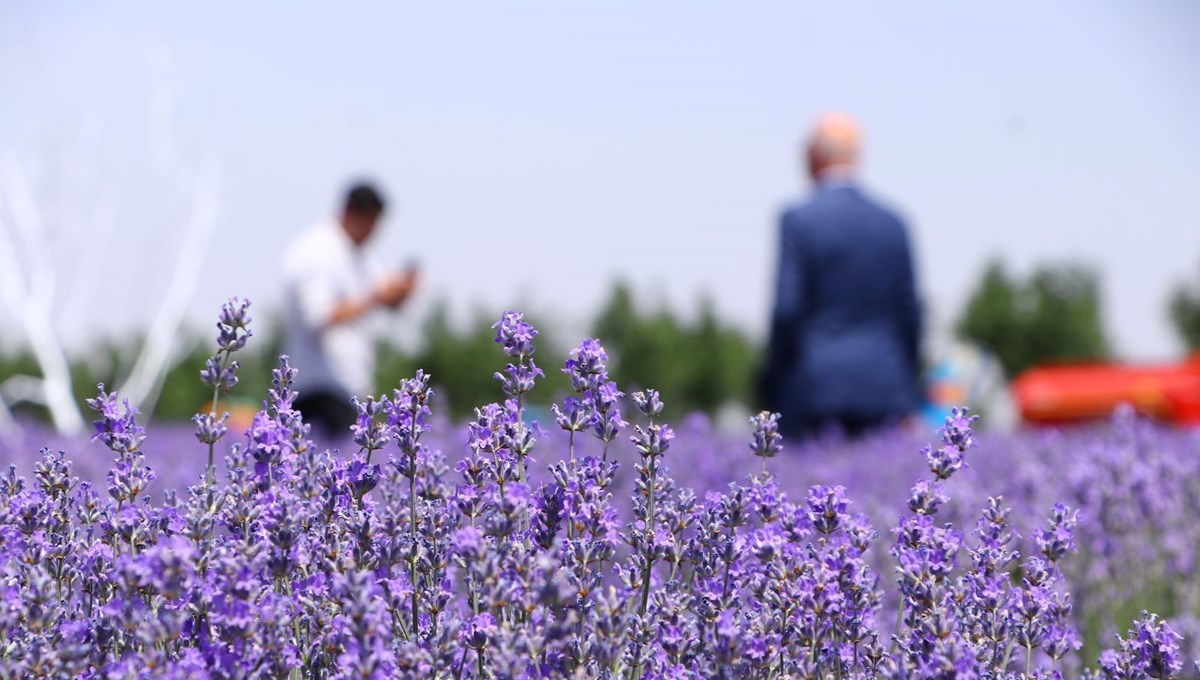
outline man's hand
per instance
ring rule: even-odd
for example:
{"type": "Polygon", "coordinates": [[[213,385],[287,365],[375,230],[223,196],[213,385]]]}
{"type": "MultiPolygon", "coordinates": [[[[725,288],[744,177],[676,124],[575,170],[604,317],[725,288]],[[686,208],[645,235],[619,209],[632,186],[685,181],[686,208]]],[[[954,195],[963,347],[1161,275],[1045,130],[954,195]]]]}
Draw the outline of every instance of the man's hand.
{"type": "Polygon", "coordinates": [[[402,304],[416,287],[417,276],[415,272],[409,272],[402,274],[395,274],[384,277],[369,294],[358,298],[338,302],[324,325],[330,327],[354,321],[370,312],[374,307],[385,306],[395,310],[402,304]]]}
{"type": "Polygon", "coordinates": [[[405,273],[389,275],[381,280],[376,288],[374,297],[378,304],[394,309],[398,308],[407,298],[416,287],[417,275],[416,271],[409,271],[405,273]]]}

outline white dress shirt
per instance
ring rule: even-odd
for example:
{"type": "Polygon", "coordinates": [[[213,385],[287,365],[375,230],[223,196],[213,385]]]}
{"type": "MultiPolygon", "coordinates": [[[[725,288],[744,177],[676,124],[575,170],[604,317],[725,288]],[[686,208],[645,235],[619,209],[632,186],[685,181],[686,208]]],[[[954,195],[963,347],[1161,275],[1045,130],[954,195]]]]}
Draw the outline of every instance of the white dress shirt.
{"type": "Polygon", "coordinates": [[[328,391],[361,397],[371,392],[375,367],[375,350],[372,335],[366,317],[330,326],[328,321],[338,303],[350,300],[358,300],[370,294],[373,279],[360,247],[356,246],[337,221],[331,220],[308,229],[287,250],[284,255],[286,332],[284,345],[292,366],[298,369],[295,389],[302,395],[320,391],[328,391]]]}

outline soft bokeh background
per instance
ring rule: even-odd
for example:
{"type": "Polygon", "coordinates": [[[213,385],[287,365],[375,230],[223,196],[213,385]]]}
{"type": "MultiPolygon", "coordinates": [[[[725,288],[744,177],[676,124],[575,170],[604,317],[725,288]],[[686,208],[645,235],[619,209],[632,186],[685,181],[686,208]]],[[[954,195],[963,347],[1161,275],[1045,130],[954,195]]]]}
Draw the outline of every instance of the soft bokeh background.
{"type": "MultiPolygon", "coordinates": [[[[515,306],[533,311],[567,344],[586,332],[616,280],[626,280],[638,304],[696,319],[702,294],[711,296],[713,313],[755,343],[764,337],[774,263],[775,217],[782,205],[806,192],[796,164],[800,140],[814,115],[833,108],[854,112],[867,128],[865,183],[911,219],[933,334],[949,332],[991,257],[1000,257],[1019,276],[1046,262],[1080,262],[1099,273],[1103,326],[1119,358],[1172,360],[1184,353],[1165,311],[1170,288],[1194,276],[1200,259],[1200,5],[1187,2],[1068,2],[735,4],[678,2],[324,3],[114,3],[6,2],[0,8],[0,211],[36,205],[57,275],[49,293],[55,330],[72,355],[94,354],[97,337],[137,337],[153,321],[180,267],[196,267],[194,285],[179,284],[186,325],[207,329],[220,302],[233,293],[253,298],[261,319],[280,305],[280,249],[294,234],[331,213],[348,178],[367,174],[383,184],[396,207],[373,249],[383,265],[419,258],[426,276],[420,298],[380,330],[400,346],[419,348],[431,304],[445,300],[452,325],[515,306]]],[[[0,349],[18,351],[26,336],[8,313],[0,314],[0,349]]]]}
{"type": "MultiPolygon", "coordinates": [[[[531,418],[550,423],[545,407],[565,386],[555,367],[582,334],[597,334],[613,354],[609,373],[623,388],[660,387],[679,433],[667,460],[682,487],[715,492],[757,468],[744,432],[768,314],[778,209],[808,191],[795,162],[807,127],[820,112],[842,108],[860,117],[867,131],[864,182],[911,220],[929,318],[927,359],[985,376],[983,352],[939,353],[939,338],[968,337],[990,348],[993,397],[1020,370],[1055,358],[1179,362],[1200,334],[1200,3],[1170,1],[729,3],[607,1],[470,3],[98,3],[9,0],[0,4],[0,459],[28,477],[46,447],[68,451],[78,473],[104,487],[113,456],[86,436],[84,400],[101,380],[134,397],[150,425],[144,461],[160,475],[148,492],[181,489],[199,479],[208,456],[186,420],[212,396],[198,381],[220,303],[233,294],[254,299],[255,339],[238,356],[241,382],[219,407],[236,413],[220,452],[241,441],[279,348],[280,253],[296,233],[331,214],[348,179],[366,174],[385,186],[395,208],[372,250],[383,265],[420,260],[426,279],[417,300],[396,317],[380,319],[380,389],[422,366],[440,381],[429,444],[455,461],[466,452],[462,418],[471,406],[501,397],[492,373],[505,363],[486,326],[505,308],[525,308],[541,330],[537,358],[549,374],[526,404],[531,418]]],[[[1147,607],[1169,619],[1187,638],[1186,657],[1200,658],[1200,595],[1193,572],[1200,538],[1200,441],[1196,432],[1138,422],[1123,412],[1110,426],[989,433],[948,489],[954,503],[940,517],[969,528],[989,495],[1007,497],[1026,554],[1053,501],[1081,509],[1080,554],[1067,564],[1087,664],[1147,607]]],[[[884,554],[911,482],[926,470],[919,447],[937,435],[921,424],[855,442],[830,439],[789,447],[768,466],[795,501],[811,483],[841,483],[880,531],[877,570],[886,577],[894,568],[884,554]]],[[[620,508],[627,504],[637,454],[625,436],[614,444],[620,508]]],[[[541,468],[563,457],[563,435],[556,430],[538,444],[535,461],[541,468]]],[[[356,448],[344,438],[330,442],[345,460],[356,448]]]]}

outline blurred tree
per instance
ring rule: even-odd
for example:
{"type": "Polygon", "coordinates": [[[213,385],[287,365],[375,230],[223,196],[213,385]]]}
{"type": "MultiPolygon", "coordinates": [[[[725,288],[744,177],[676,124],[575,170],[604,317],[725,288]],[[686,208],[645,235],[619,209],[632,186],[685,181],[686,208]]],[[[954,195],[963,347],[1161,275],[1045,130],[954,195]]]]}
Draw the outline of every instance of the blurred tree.
{"type": "Polygon", "coordinates": [[[699,320],[692,334],[691,345],[698,359],[708,358],[708,367],[698,366],[687,374],[683,393],[696,409],[713,412],[723,404],[727,397],[725,392],[728,388],[728,374],[727,364],[730,358],[720,324],[711,297],[706,295],[701,299],[699,320]]]}
{"type": "Polygon", "coordinates": [[[753,400],[755,368],[760,360],[760,351],[736,328],[721,324],[712,299],[706,295],[702,298],[699,321],[693,333],[694,363],[689,380],[682,395],[688,408],[713,413],[728,401],[749,404],[753,400]]]}
{"type": "Polygon", "coordinates": [[[630,288],[625,283],[617,283],[593,326],[593,336],[599,339],[610,356],[609,371],[612,378],[627,391],[651,387],[660,391],[667,406],[668,416],[675,417],[687,411],[700,410],[712,413],[729,401],[747,403],[751,399],[753,371],[758,359],[758,349],[738,330],[720,322],[711,299],[706,297],[701,300],[699,317],[695,325],[685,325],[667,309],[644,315],[636,308],[630,288]]]}
{"type": "Polygon", "coordinates": [[[502,367],[503,353],[493,344],[494,332],[489,327],[491,323],[477,318],[468,332],[458,333],[451,324],[447,304],[442,300],[435,303],[423,324],[423,348],[414,355],[406,356],[398,349],[385,344],[378,373],[381,393],[389,394],[402,378],[411,377],[417,368],[422,368],[431,375],[431,382],[437,394],[448,403],[453,416],[457,418],[468,415],[475,406],[501,400],[502,395],[493,374],[502,367]]]}
{"type": "MultiPolygon", "coordinates": [[[[212,390],[202,383],[199,376],[207,360],[216,349],[212,334],[190,331],[179,344],[185,355],[176,361],[165,377],[153,411],[153,417],[170,420],[187,420],[207,406],[212,398],[212,390]]],[[[278,358],[282,351],[282,326],[276,318],[270,318],[257,329],[248,344],[234,355],[240,367],[237,372],[238,382],[228,395],[221,396],[221,410],[234,410],[238,407],[258,409],[270,388],[272,376],[271,371],[278,366],[278,358]]]]}
{"type": "MultiPolygon", "coordinates": [[[[759,358],[759,349],[737,329],[722,322],[710,298],[702,298],[696,323],[687,325],[667,309],[645,314],[637,308],[630,287],[618,283],[592,326],[594,336],[600,339],[610,354],[610,374],[627,392],[647,386],[660,390],[673,417],[692,410],[717,411],[724,403],[750,401],[753,369],[759,358]]],[[[411,377],[419,367],[430,373],[440,401],[455,420],[471,415],[475,407],[505,399],[495,375],[509,361],[495,341],[491,325],[500,314],[477,311],[464,329],[454,327],[446,301],[435,301],[423,323],[421,347],[411,351],[385,341],[378,346],[376,394],[390,394],[402,378],[411,377]]],[[[146,419],[187,420],[206,406],[212,392],[200,382],[199,373],[214,347],[211,333],[190,330],[175,343],[181,353],[163,379],[152,413],[142,414],[146,419]]],[[[231,410],[256,408],[266,393],[282,347],[282,328],[278,318],[264,316],[249,344],[237,354],[239,383],[222,403],[231,410]]],[[[100,381],[111,389],[129,371],[145,342],[142,337],[107,342],[70,363],[76,401],[81,407],[100,381]]],[[[533,316],[527,317],[539,330],[535,360],[546,374],[526,402],[544,424],[552,421],[545,408],[568,393],[571,385],[560,368],[572,344],[558,343],[550,326],[533,316]]],[[[27,350],[0,357],[0,385],[10,376],[37,373],[36,360],[27,350]]],[[[13,411],[22,416],[46,419],[47,409],[35,403],[19,403],[13,411]]]]}
{"type": "Polygon", "coordinates": [[[86,359],[76,357],[70,363],[73,391],[76,400],[83,410],[88,420],[93,414],[90,410],[86,410],[85,400],[96,396],[97,385],[103,383],[109,391],[115,389],[122,377],[127,375],[143,342],[142,337],[132,340],[118,340],[109,338],[102,342],[94,349],[88,352],[86,359]]]}
{"type": "Polygon", "coordinates": [[[1049,361],[1090,360],[1107,358],[1111,347],[1104,334],[1101,319],[1098,274],[1080,265],[1042,265],[1025,281],[1013,280],[999,261],[992,261],[986,268],[979,285],[970,298],[956,328],[959,337],[979,342],[995,354],[1009,378],[1034,365],[1049,361]]]}
{"type": "MultiPolygon", "coordinates": [[[[206,407],[212,398],[212,391],[202,383],[199,377],[207,359],[216,351],[215,332],[193,328],[183,331],[175,341],[176,355],[170,359],[160,387],[149,395],[149,406],[140,405],[148,411],[142,417],[169,420],[187,420],[206,407]]],[[[253,322],[254,335],[248,344],[236,353],[238,383],[228,395],[222,396],[222,410],[238,407],[257,409],[270,386],[272,369],[277,367],[282,348],[282,320],[278,315],[264,314],[253,322]]],[[[95,395],[95,384],[103,381],[110,390],[117,386],[117,376],[126,376],[146,344],[146,337],[138,337],[102,348],[104,359],[97,361],[94,350],[86,361],[78,359],[72,362],[73,371],[77,372],[75,381],[77,398],[80,402],[95,395]]]]}
{"type": "MultiPolygon", "coordinates": [[[[184,357],[167,373],[155,407],[154,417],[166,420],[185,420],[202,411],[203,407],[212,399],[212,389],[205,386],[200,380],[200,373],[212,351],[196,334],[190,334],[180,345],[188,349],[184,357]]],[[[246,380],[254,381],[243,361],[251,355],[258,353],[253,341],[260,339],[255,335],[247,346],[238,352],[239,369],[238,374],[239,382],[231,392],[231,396],[250,393],[246,380]]]]}
{"type": "Polygon", "coordinates": [[[1189,350],[1193,351],[1200,350],[1200,278],[1190,283],[1181,284],[1174,289],[1171,295],[1169,303],[1169,314],[1177,332],[1189,350]]]}
{"type": "Polygon", "coordinates": [[[602,339],[602,344],[608,343],[614,347],[626,346],[637,331],[639,320],[634,304],[631,290],[624,281],[618,281],[614,285],[608,301],[592,324],[592,335],[602,339]]]}
{"type": "MultiPolygon", "coordinates": [[[[475,407],[506,399],[495,374],[504,368],[509,359],[495,342],[495,331],[491,327],[500,314],[490,315],[477,311],[465,331],[456,330],[450,320],[449,307],[443,299],[432,304],[429,315],[423,323],[422,347],[412,354],[390,343],[380,344],[377,376],[377,394],[390,394],[401,379],[411,377],[419,367],[430,375],[436,394],[448,408],[452,417],[461,418],[471,415],[475,407]]],[[[528,314],[525,318],[539,330],[534,361],[546,373],[525,403],[532,406],[545,405],[568,388],[567,379],[560,371],[564,351],[555,344],[545,325],[528,314]]]]}

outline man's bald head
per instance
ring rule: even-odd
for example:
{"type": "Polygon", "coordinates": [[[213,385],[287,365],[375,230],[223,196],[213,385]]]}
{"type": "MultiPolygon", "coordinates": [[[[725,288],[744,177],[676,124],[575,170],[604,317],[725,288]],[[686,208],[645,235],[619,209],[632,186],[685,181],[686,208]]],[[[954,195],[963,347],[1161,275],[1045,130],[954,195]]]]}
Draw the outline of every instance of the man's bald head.
{"type": "Polygon", "coordinates": [[[857,121],[849,115],[838,113],[830,113],[820,117],[815,124],[808,142],[807,159],[810,174],[815,181],[826,171],[835,168],[844,169],[849,173],[858,163],[862,133],[857,121]]]}

